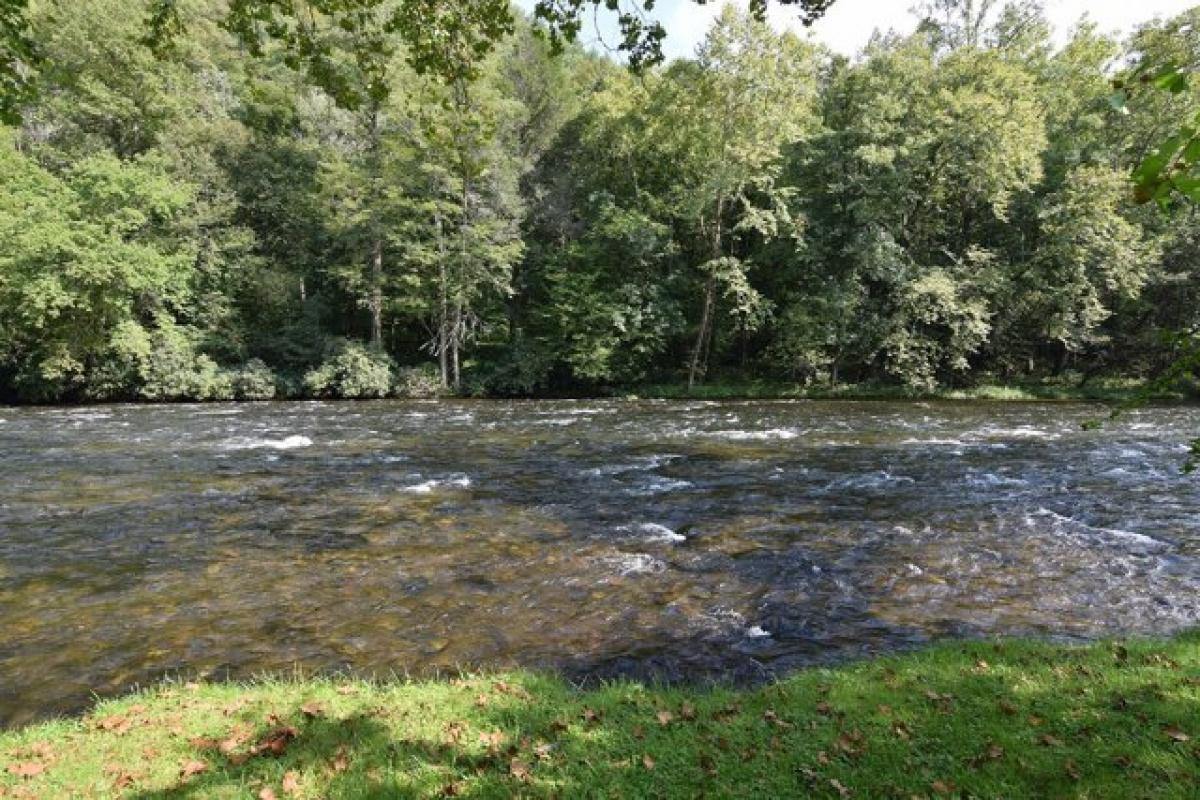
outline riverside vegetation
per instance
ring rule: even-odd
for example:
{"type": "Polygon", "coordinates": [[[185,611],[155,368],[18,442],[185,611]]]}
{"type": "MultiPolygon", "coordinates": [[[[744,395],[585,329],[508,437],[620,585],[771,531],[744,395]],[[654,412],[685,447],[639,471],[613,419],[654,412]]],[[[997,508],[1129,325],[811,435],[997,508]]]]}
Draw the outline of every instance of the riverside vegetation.
{"type": "Polygon", "coordinates": [[[1196,10],[1145,24],[1121,41],[1084,22],[1057,47],[1037,3],[928,2],[917,33],[880,35],[853,61],[727,8],[693,57],[633,74],[611,60],[568,44],[559,56],[518,12],[514,32],[466,64],[422,75],[411,66],[429,61],[387,19],[388,3],[332,4],[296,29],[270,16],[271,3],[239,2],[232,22],[218,0],[170,4],[179,28],[168,41],[148,40],[146,20],[161,3],[32,0],[25,15],[42,64],[0,139],[0,397],[34,402],[414,395],[587,393],[652,383],[697,385],[709,380],[900,387],[919,392],[1042,381],[1136,380],[1157,374],[1190,349],[1200,307],[1200,225],[1191,209],[1135,205],[1128,177],[1164,133],[1164,120],[1188,119],[1197,107],[1197,90],[1181,83],[1113,100],[1112,71],[1124,63],[1195,64],[1200,46],[1196,10]],[[289,29],[310,49],[298,56],[289,29]]]}

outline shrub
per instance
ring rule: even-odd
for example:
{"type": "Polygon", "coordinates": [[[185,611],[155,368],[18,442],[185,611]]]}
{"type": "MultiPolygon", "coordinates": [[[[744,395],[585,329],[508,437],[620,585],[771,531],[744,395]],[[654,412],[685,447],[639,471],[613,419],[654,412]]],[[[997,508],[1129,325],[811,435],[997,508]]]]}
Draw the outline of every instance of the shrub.
{"type": "Polygon", "coordinates": [[[271,400],[277,395],[276,377],[271,369],[261,359],[252,359],[232,374],[232,385],[234,396],[240,400],[271,400]]]}
{"type": "Polygon", "coordinates": [[[432,366],[423,366],[398,370],[394,391],[395,397],[421,399],[438,397],[446,392],[442,385],[440,374],[437,368],[432,366]]]}
{"type": "Polygon", "coordinates": [[[355,399],[380,398],[388,396],[391,388],[393,363],[385,354],[372,352],[359,343],[346,343],[340,347],[338,352],[305,375],[303,382],[305,392],[311,397],[355,399]]]}

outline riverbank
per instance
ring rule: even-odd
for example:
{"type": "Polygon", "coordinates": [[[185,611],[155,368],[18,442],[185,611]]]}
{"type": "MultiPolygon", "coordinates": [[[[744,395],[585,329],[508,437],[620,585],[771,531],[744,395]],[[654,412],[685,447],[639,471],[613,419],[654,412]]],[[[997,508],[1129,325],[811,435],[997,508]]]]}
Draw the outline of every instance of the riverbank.
{"type": "Polygon", "coordinates": [[[805,399],[812,400],[909,400],[1000,401],[1023,402],[1056,401],[1096,402],[1115,404],[1149,401],[1158,402],[1193,402],[1200,399],[1195,387],[1181,385],[1171,388],[1151,387],[1145,382],[1120,379],[1104,379],[1081,384],[1077,381],[1054,381],[1005,385],[983,385],[964,389],[942,388],[923,391],[896,385],[850,384],[833,387],[766,381],[736,381],[697,385],[690,389],[684,384],[653,384],[623,388],[618,394],[646,399],[741,400],[805,399]]]}
{"type": "Polygon", "coordinates": [[[1200,634],[1175,639],[1075,647],[1021,642],[956,644],[834,668],[804,670],[773,686],[747,691],[650,688],[620,683],[580,692],[559,679],[532,673],[441,681],[368,683],[333,679],[268,681],[251,685],[175,684],[100,705],[89,715],[0,734],[0,797],[120,796],[141,798],[494,797],[890,797],[1196,797],[1200,783],[1200,634]]]}

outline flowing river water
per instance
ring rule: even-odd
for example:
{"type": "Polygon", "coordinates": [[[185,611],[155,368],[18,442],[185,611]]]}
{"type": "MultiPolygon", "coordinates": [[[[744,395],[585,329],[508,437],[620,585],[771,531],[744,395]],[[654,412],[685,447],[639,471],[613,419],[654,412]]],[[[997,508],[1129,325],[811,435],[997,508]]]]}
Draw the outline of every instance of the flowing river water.
{"type": "Polygon", "coordinates": [[[1103,409],[1069,404],[746,402],[384,402],[0,409],[0,726],[84,708],[93,694],[108,695],[167,676],[245,677],[288,670],[431,674],[472,667],[549,667],[576,676],[755,682],[806,665],[907,648],[937,639],[1012,634],[1082,639],[1121,634],[1163,634],[1200,624],[1200,478],[1180,475],[1186,440],[1200,430],[1200,409],[1144,408],[1097,432],[1081,429],[1103,409]]]}

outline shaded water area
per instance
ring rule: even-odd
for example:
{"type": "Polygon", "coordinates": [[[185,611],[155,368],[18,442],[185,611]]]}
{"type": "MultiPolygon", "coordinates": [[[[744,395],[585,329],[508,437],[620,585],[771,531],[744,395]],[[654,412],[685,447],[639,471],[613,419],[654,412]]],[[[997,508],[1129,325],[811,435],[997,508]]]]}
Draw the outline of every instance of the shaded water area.
{"type": "Polygon", "coordinates": [[[576,676],[756,681],[803,666],[916,646],[939,638],[1012,634],[1081,638],[1120,634],[1161,634],[1200,624],[1200,479],[1180,475],[1186,440],[1200,429],[1200,409],[1154,408],[1138,411],[1100,432],[1084,432],[1080,423],[1104,414],[1098,407],[1068,404],[579,402],[317,403],[0,410],[0,725],[83,708],[94,691],[104,696],[169,675],[240,677],[292,669],[427,674],[473,666],[555,668],[576,676]]]}

